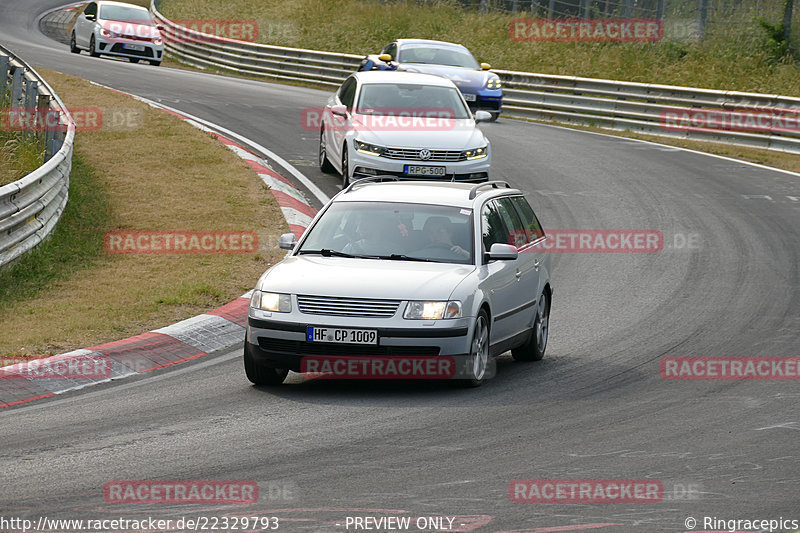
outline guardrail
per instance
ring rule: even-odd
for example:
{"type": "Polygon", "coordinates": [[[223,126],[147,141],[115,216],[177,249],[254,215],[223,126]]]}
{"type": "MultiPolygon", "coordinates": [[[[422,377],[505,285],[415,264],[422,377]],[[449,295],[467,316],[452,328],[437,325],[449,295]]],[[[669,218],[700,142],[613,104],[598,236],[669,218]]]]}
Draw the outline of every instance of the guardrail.
{"type": "Polygon", "coordinates": [[[347,76],[358,68],[362,56],[284,47],[237,41],[192,30],[176,24],[164,17],[158,10],[159,0],[151,0],[151,11],[156,21],[165,28],[165,43],[167,51],[183,63],[200,68],[210,68],[249,75],[266,76],[284,80],[310,82],[327,86],[338,86],[347,76]]]}
{"type": "MultiPolygon", "coordinates": [[[[671,137],[702,140],[795,153],[800,152],[800,99],[786,96],[737,92],[499,70],[495,70],[504,84],[503,115],[519,118],[558,122],[671,137]],[[692,117],[682,125],[666,123],[667,112],[703,111],[705,120],[700,126],[692,124],[692,117]],[[731,112],[740,110],[750,111],[753,125],[731,112]],[[742,121],[740,131],[731,127],[731,121],[742,121]]],[[[157,11],[161,0],[151,0],[151,13],[165,30],[167,52],[179,61],[193,66],[295,81],[310,82],[327,86],[337,86],[357,68],[363,56],[282,47],[238,41],[197,32],[174,23],[157,11]]]]}
{"type": "Polygon", "coordinates": [[[69,45],[71,33],[75,20],[85,6],[85,2],[79,2],[70,5],[66,8],[62,7],[49,11],[42,15],[39,20],[39,29],[49,37],[69,45]]]}
{"type": "Polygon", "coordinates": [[[24,125],[34,132],[44,130],[45,146],[45,164],[17,181],[0,187],[0,266],[5,265],[36,246],[51,232],[60,218],[68,199],[69,177],[71,169],[75,126],[72,118],[64,104],[41,76],[23,60],[0,44],[0,78],[2,101],[1,108],[8,113],[22,112],[31,113],[35,118],[26,120],[24,125]],[[5,100],[10,94],[10,101],[5,100]]]}

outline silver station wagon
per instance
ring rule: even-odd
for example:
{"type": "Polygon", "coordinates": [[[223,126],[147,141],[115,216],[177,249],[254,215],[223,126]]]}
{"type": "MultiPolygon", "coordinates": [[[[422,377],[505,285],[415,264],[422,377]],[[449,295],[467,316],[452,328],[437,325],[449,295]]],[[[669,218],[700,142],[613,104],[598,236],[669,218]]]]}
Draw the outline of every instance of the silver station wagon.
{"type": "Polygon", "coordinates": [[[280,247],[289,250],[286,258],[263,274],[251,296],[243,360],[248,379],[258,385],[276,385],[284,382],[289,370],[338,379],[450,379],[475,387],[494,374],[493,357],[510,350],[515,360],[541,360],[546,350],[552,294],[550,258],[544,247],[545,233],[523,193],[498,180],[475,185],[457,183],[392,181],[365,178],[340,191],[318,214],[298,242],[293,234],[281,235],[280,247]]]}

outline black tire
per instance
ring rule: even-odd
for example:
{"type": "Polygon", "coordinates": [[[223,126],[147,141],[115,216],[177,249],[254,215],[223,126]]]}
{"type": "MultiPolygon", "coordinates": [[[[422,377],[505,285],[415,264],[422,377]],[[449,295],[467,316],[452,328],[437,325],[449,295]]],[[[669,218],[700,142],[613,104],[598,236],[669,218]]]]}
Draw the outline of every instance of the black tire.
{"type": "Polygon", "coordinates": [[[139,58],[128,58],[130,63],[137,63],[139,62],[139,58]]]}
{"type": "Polygon", "coordinates": [[[324,137],[325,129],[323,124],[320,133],[319,152],[318,157],[318,161],[320,169],[323,173],[330,174],[334,172],[335,170],[333,166],[330,162],[327,157],[327,152],[325,144],[324,137]]]}
{"type": "Polygon", "coordinates": [[[549,327],[550,301],[546,293],[543,293],[540,298],[536,316],[532,333],[529,340],[522,346],[512,349],[512,355],[515,360],[520,361],[539,361],[544,357],[549,336],[549,327]]]}
{"type": "Polygon", "coordinates": [[[490,356],[489,349],[490,329],[488,316],[484,310],[481,310],[476,319],[472,342],[470,344],[470,353],[467,359],[465,367],[465,373],[470,377],[459,380],[459,385],[465,387],[477,387],[482,385],[487,376],[489,370],[490,356]]]}
{"type": "Polygon", "coordinates": [[[245,373],[249,381],[256,385],[263,386],[274,386],[281,385],[288,374],[288,370],[274,368],[258,364],[254,359],[250,351],[250,343],[245,339],[244,348],[244,363],[245,373]]]}
{"type": "Polygon", "coordinates": [[[498,119],[500,115],[500,112],[490,112],[491,117],[489,121],[490,122],[496,122],[498,119]]]}
{"type": "Polygon", "coordinates": [[[157,66],[156,67],[161,65],[161,61],[157,60],[150,60],[150,64],[153,66],[157,66]]]}
{"type": "Polygon", "coordinates": [[[99,57],[100,55],[96,50],[96,45],[95,38],[93,35],[90,40],[89,52],[90,56],[95,57],[99,57]]]}
{"type": "Polygon", "coordinates": [[[70,42],[70,51],[75,54],[80,54],[80,50],[77,46],[76,41],[76,36],[74,30],[71,35],[70,42]]]}
{"type": "Polygon", "coordinates": [[[342,189],[346,188],[350,185],[349,172],[349,162],[348,155],[347,146],[345,143],[342,150],[342,189]]]}

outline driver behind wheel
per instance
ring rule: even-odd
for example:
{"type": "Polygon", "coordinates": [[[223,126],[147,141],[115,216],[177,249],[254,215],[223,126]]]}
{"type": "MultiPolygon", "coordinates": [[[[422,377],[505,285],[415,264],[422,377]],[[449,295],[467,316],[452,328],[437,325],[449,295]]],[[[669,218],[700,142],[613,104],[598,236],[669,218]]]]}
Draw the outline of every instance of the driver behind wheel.
{"type": "Polygon", "coordinates": [[[448,248],[454,255],[465,259],[470,257],[470,252],[453,242],[452,228],[452,224],[449,218],[442,216],[431,216],[426,221],[423,227],[423,233],[428,240],[428,244],[424,249],[435,249],[448,248]]]}

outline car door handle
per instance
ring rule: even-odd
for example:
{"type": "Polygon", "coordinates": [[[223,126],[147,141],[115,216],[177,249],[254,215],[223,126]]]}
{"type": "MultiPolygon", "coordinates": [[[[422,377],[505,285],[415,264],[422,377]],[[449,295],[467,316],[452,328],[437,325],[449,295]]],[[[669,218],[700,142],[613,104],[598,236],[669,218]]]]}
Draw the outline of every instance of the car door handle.
{"type": "Polygon", "coordinates": [[[539,259],[535,260],[533,264],[535,269],[538,270],[540,266],[541,262],[542,261],[538,260],[539,259]]]}
{"type": "Polygon", "coordinates": [[[521,271],[517,270],[515,273],[515,275],[518,281],[520,279],[522,274],[521,271]]]}

